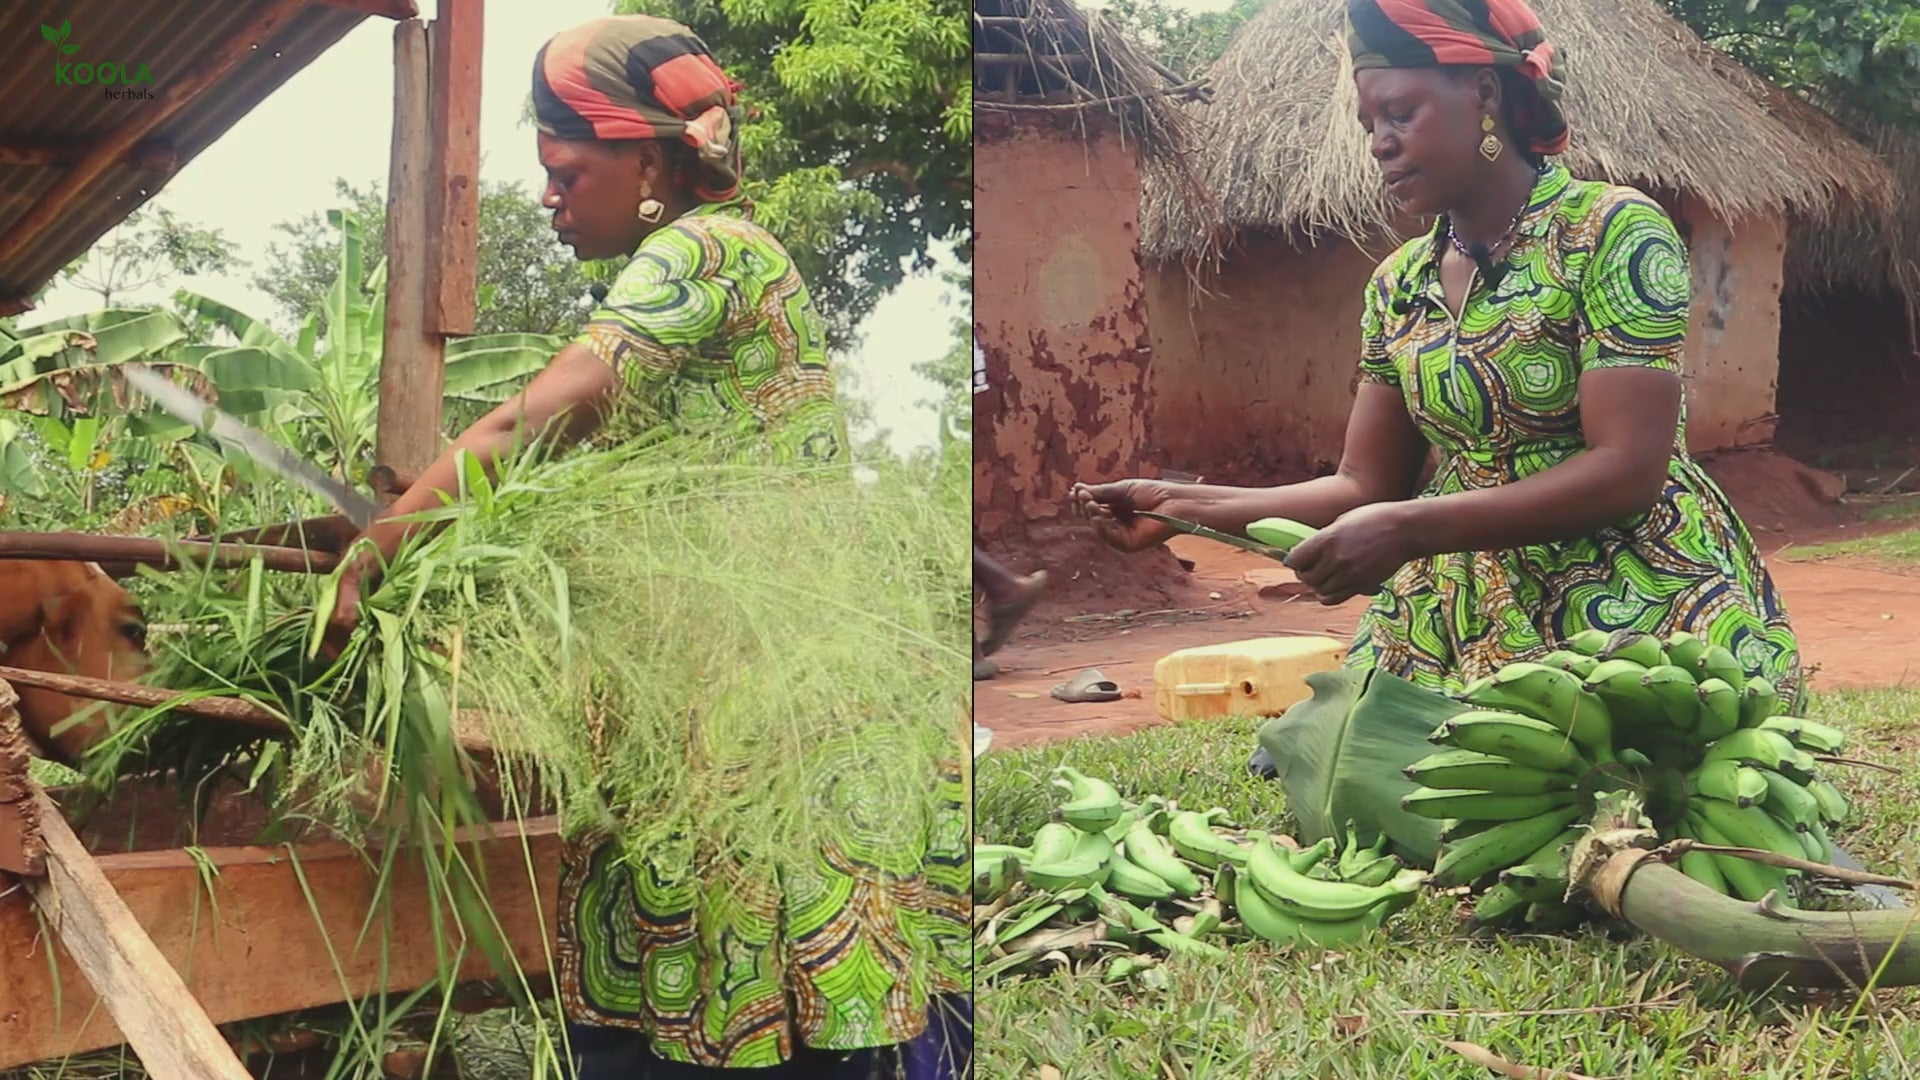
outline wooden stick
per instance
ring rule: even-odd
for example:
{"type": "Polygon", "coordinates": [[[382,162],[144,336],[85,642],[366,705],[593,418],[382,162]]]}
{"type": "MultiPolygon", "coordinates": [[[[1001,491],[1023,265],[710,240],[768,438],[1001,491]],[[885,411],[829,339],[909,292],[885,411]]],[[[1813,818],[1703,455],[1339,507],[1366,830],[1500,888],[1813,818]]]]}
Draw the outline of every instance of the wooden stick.
{"type": "Polygon", "coordinates": [[[289,572],[330,573],[338,565],[339,555],[306,551],[296,548],[214,544],[191,541],[169,541],[140,537],[99,536],[73,532],[0,532],[0,558],[90,561],[105,564],[141,564],[166,569],[197,568],[205,563],[220,568],[246,567],[257,555],[267,569],[289,572]]]}
{"type": "Polygon", "coordinates": [[[1916,889],[1915,883],[1910,880],[1820,863],[1767,850],[1736,846],[1711,845],[1687,838],[1678,838],[1663,845],[1661,857],[1670,863],[1676,861],[1688,851],[1693,850],[1717,854],[1725,854],[1776,867],[1801,870],[1811,874],[1852,884],[1881,886],[1910,890],[1916,889]]]}
{"type": "Polygon", "coordinates": [[[345,515],[335,514],[297,521],[225,532],[212,536],[200,536],[189,538],[191,542],[227,545],[239,544],[277,547],[339,555],[360,531],[345,515]]]}
{"type": "Polygon", "coordinates": [[[419,13],[416,0],[315,0],[320,6],[399,20],[417,18],[419,13]]]}
{"type": "Polygon", "coordinates": [[[1857,759],[1827,755],[1812,755],[1816,761],[1824,763],[1844,765],[1878,771],[1891,775],[1898,776],[1905,775],[1899,769],[1881,764],[1857,759]]]}
{"type": "MultiPolygon", "coordinates": [[[[117,681],[0,666],[0,682],[37,688],[76,697],[143,708],[153,708],[175,702],[188,695],[184,692],[117,681]]],[[[172,710],[186,715],[255,728],[267,734],[282,737],[293,733],[287,721],[271,710],[250,701],[233,697],[211,696],[180,702],[172,710]]],[[[484,737],[471,731],[460,732],[456,723],[455,741],[470,753],[492,753],[493,747],[484,737]]],[[[470,711],[462,710],[461,717],[467,717],[470,711]]]]}
{"type": "Polygon", "coordinates": [[[158,1080],[252,1080],[176,970],[170,965],[44,792],[36,791],[34,796],[48,844],[47,877],[25,879],[27,887],[76,965],[83,972],[148,1073],[158,1080]]]}
{"type": "Polygon", "coordinates": [[[124,112],[128,119],[89,147],[74,167],[65,173],[0,237],[0,266],[15,261],[28,245],[50,229],[62,224],[60,217],[135,146],[214,85],[251,59],[272,59],[266,43],[307,6],[307,0],[268,0],[256,6],[254,17],[234,35],[206,50],[196,64],[177,74],[171,74],[155,90],[158,99],[124,112]]]}

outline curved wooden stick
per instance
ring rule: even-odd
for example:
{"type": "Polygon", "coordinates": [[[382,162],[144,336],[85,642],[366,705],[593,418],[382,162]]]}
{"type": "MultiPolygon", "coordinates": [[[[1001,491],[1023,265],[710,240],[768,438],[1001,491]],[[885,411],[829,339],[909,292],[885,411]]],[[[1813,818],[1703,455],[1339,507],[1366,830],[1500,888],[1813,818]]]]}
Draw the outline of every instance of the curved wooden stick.
{"type": "Polygon", "coordinates": [[[268,570],[329,574],[339,563],[339,555],[292,548],[182,541],[169,542],[151,538],[102,536],[80,533],[0,532],[0,558],[86,561],[121,566],[133,564],[175,569],[209,564],[219,568],[246,567],[257,555],[268,570]]]}

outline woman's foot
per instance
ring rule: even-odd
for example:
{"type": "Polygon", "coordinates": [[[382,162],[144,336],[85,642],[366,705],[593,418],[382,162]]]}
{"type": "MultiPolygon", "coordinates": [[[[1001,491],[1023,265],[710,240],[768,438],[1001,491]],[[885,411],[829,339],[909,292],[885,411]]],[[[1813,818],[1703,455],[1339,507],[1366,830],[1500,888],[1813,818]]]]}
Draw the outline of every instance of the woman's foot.
{"type": "Polygon", "coordinates": [[[1043,593],[1047,582],[1046,571],[1040,570],[1027,577],[1013,579],[1010,598],[991,601],[988,634],[980,643],[981,656],[990,655],[1002,647],[1011,636],[1014,629],[1043,593]]]}

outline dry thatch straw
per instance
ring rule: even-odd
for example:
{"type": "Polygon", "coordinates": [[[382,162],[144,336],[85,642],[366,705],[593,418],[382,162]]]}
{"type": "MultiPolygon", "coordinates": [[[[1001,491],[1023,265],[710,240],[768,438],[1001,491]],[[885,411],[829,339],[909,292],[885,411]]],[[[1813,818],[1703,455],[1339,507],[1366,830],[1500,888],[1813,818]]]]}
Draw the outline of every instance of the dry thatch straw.
{"type": "Polygon", "coordinates": [[[1144,186],[1164,192],[1184,205],[1210,206],[1212,200],[1196,171],[1198,118],[1179,103],[1203,100],[1210,94],[1203,80],[1188,81],[1156,61],[1130,38],[1119,21],[1104,12],[1083,10],[1069,0],[978,0],[973,17],[975,116],[1032,122],[1045,118],[1069,124],[1086,139],[1089,113],[1115,121],[1122,140],[1135,140],[1140,146],[1144,186]]]}
{"type": "MultiPolygon", "coordinates": [[[[1883,211],[1872,206],[1842,208],[1825,220],[1792,230],[1787,257],[1786,289],[1789,294],[1804,295],[1838,289],[1854,289],[1871,294],[1891,289],[1905,300],[1910,331],[1920,342],[1920,202],[1910,193],[1883,211]]],[[[1861,142],[1878,155],[1895,177],[1898,192],[1920,192],[1920,136],[1868,118],[1847,118],[1861,142]]]]}
{"type": "MultiPolygon", "coordinates": [[[[1723,221],[1761,213],[1791,212],[1803,220],[1820,220],[1840,202],[1882,208],[1893,198],[1892,178],[1884,166],[1829,119],[1711,48],[1651,0],[1535,0],[1535,6],[1562,59],[1570,86],[1565,104],[1573,135],[1569,151],[1559,159],[1577,175],[1693,194],[1723,221]]],[[[1242,31],[1212,70],[1213,102],[1199,115],[1210,152],[1196,167],[1219,207],[1211,218],[1181,192],[1148,185],[1142,208],[1143,249],[1149,257],[1193,259],[1224,237],[1245,229],[1331,231],[1363,244],[1395,232],[1396,219],[1356,116],[1358,100],[1347,52],[1344,0],[1272,0],[1242,31]]]]}

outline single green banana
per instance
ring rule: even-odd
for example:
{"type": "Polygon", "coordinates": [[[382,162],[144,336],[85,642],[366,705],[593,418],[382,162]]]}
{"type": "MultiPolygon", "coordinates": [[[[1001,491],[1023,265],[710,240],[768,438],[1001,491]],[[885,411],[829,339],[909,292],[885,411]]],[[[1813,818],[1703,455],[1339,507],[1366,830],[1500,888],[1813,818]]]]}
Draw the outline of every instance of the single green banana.
{"type": "Polygon", "coordinates": [[[992,844],[975,844],[972,849],[973,857],[976,862],[983,862],[1011,857],[1023,864],[1031,860],[1034,852],[1030,849],[1012,845],[992,844]]]}
{"type": "Polygon", "coordinates": [[[1701,705],[1698,693],[1698,684],[1690,672],[1676,665],[1666,664],[1648,668],[1641,682],[1659,701],[1671,726],[1683,732],[1693,732],[1698,724],[1701,705]]]}
{"type": "Polygon", "coordinates": [[[1060,816],[1066,822],[1083,831],[1096,832],[1102,831],[1116,822],[1122,814],[1124,807],[1118,791],[1107,781],[1087,776],[1071,766],[1062,765],[1056,768],[1056,785],[1063,786],[1069,791],[1070,800],[1059,807],[1060,816]]]}
{"type": "Polygon", "coordinates": [[[1767,789],[1762,807],[1777,820],[1796,831],[1804,833],[1820,822],[1821,804],[1808,788],[1777,772],[1766,770],[1763,774],[1767,789]]]}
{"type": "Polygon", "coordinates": [[[1200,894],[1201,886],[1196,876],[1178,858],[1162,839],[1143,822],[1138,822],[1129,832],[1125,840],[1125,852],[1128,860],[1166,882],[1180,897],[1192,897],[1200,894]]]}
{"type": "Polygon", "coordinates": [[[1806,786],[1811,794],[1819,801],[1821,808],[1820,818],[1830,825],[1838,825],[1845,822],[1850,811],[1850,804],[1842,792],[1830,781],[1824,778],[1816,778],[1806,786]]]}
{"type": "Polygon", "coordinates": [[[1280,550],[1285,553],[1290,553],[1294,547],[1315,535],[1318,530],[1298,522],[1278,517],[1267,517],[1249,523],[1246,527],[1246,534],[1252,539],[1280,550]]]}
{"type": "Polygon", "coordinates": [[[1603,663],[1614,660],[1629,660],[1643,668],[1651,668],[1667,662],[1661,640],[1651,634],[1631,628],[1624,628],[1613,633],[1596,657],[1603,663]]]}
{"type": "Polygon", "coordinates": [[[1722,759],[1704,763],[1689,776],[1688,781],[1693,790],[1713,798],[1733,803],[1743,808],[1752,806],[1767,798],[1768,784],[1764,771],[1743,765],[1734,760],[1722,759]]]}
{"type": "Polygon", "coordinates": [[[1474,922],[1481,926],[1495,926],[1504,925],[1523,914],[1531,902],[1513,887],[1503,883],[1497,883],[1481,894],[1474,906],[1472,916],[1474,922]]]}
{"type": "Polygon", "coordinates": [[[1535,816],[1500,823],[1459,841],[1447,841],[1440,850],[1433,872],[1433,885],[1442,888],[1474,884],[1486,876],[1522,862],[1543,843],[1558,836],[1580,813],[1579,806],[1565,806],[1535,816]]]}
{"type": "Polygon", "coordinates": [[[1474,818],[1443,818],[1440,823],[1440,843],[1451,843],[1457,840],[1464,840],[1470,836],[1477,836],[1491,828],[1506,823],[1497,821],[1481,821],[1474,818]]]}
{"type": "Polygon", "coordinates": [[[1802,846],[1805,858],[1816,863],[1825,863],[1827,859],[1827,841],[1816,835],[1810,828],[1795,833],[1802,846]]]}
{"type": "Polygon", "coordinates": [[[1216,898],[1209,898],[1201,904],[1201,910],[1193,916],[1193,925],[1184,933],[1191,938],[1199,938],[1215,931],[1221,926],[1224,914],[1221,901],[1216,898]]]}
{"type": "Polygon", "coordinates": [[[1794,746],[1792,755],[1779,765],[1778,771],[1801,784],[1811,783],[1818,776],[1818,763],[1811,753],[1794,746]]]}
{"type": "Polygon", "coordinates": [[[1523,794],[1572,789],[1576,779],[1569,774],[1545,771],[1520,764],[1507,757],[1466,750],[1451,749],[1431,754],[1403,770],[1406,775],[1417,783],[1436,788],[1458,788],[1523,794]]]}
{"type": "Polygon", "coordinates": [[[1732,685],[1721,679],[1709,678],[1699,684],[1697,692],[1699,715],[1695,734],[1702,742],[1711,743],[1724,738],[1739,728],[1741,692],[1732,685]]]}
{"type": "Polygon", "coordinates": [[[1763,719],[1755,726],[1784,735],[1797,746],[1830,755],[1840,753],[1845,747],[1845,734],[1840,729],[1821,723],[1801,718],[1781,716],[1771,716],[1763,719]]]}
{"type": "Polygon", "coordinates": [[[1110,879],[1113,866],[1118,864],[1118,858],[1105,865],[1093,859],[1067,859],[1050,863],[1032,863],[1025,868],[1024,877],[1029,884],[1042,891],[1053,892],[1086,887],[1103,883],[1110,879]]]}
{"type": "Polygon", "coordinates": [[[1294,868],[1270,839],[1258,845],[1249,861],[1246,884],[1252,886],[1236,893],[1243,904],[1248,892],[1259,892],[1279,910],[1294,917],[1322,921],[1338,921],[1356,918],[1395,894],[1417,890],[1429,875],[1419,871],[1404,872],[1383,885],[1370,887],[1312,878],[1294,868]]]}
{"type": "Polygon", "coordinates": [[[1078,843],[1079,831],[1073,826],[1058,822],[1049,822],[1038,829],[1034,837],[1029,863],[1048,864],[1056,863],[1069,858],[1078,843]]]}
{"type": "Polygon", "coordinates": [[[1741,728],[1712,743],[1704,753],[1704,761],[1733,760],[1777,771],[1783,763],[1792,764],[1796,749],[1786,737],[1778,733],[1758,728],[1741,728]]]}
{"type": "Polygon", "coordinates": [[[1703,651],[1699,659],[1700,670],[1695,672],[1701,683],[1710,678],[1717,678],[1736,688],[1744,688],[1749,676],[1735,656],[1723,646],[1710,643],[1703,651]]]}
{"type": "MultiPolygon", "coordinates": [[[[1723,895],[1730,894],[1730,887],[1712,855],[1698,850],[1689,850],[1677,860],[1680,871],[1699,883],[1723,895]]],[[[1684,821],[1676,827],[1677,835],[1684,838],[1697,839],[1684,821]]]]}
{"type": "Polygon", "coordinates": [[[1742,808],[1723,800],[1694,796],[1688,804],[1707,825],[1739,846],[1758,848],[1793,857],[1803,857],[1805,849],[1793,830],[1759,807],[1742,808]]]}
{"type": "Polygon", "coordinates": [[[1762,676],[1754,675],[1747,680],[1743,687],[1741,714],[1741,727],[1755,727],[1774,714],[1779,702],[1778,691],[1774,684],[1762,676]]]}
{"type": "MultiPolygon", "coordinates": [[[[1092,860],[1104,869],[1109,867],[1115,856],[1115,847],[1099,832],[1088,833],[1084,832],[1078,836],[1070,858],[1074,860],[1092,860]]],[[[1102,883],[1105,879],[1104,872],[1099,879],[1102,883]]]]}
{"type": "Polygon", "coordinates": [[[1109,842],[1117,844],[1123,840],[1126,833],[1136,821],[1142,820],[1147,812],[1142,807],[1126,807],[1114,823],[1105,828],[1102,833],[1109,842]]]}
{"type": "Polygon", "coordinates": [[[1308,847],[1293,851],[1279,849],[1295,871],[1305,874],[1320,864],[1335,851],[1335,843],[1331,837],[1324,837],[1319,841],[1308,847]]]}
{"type": "Polygon", "coordinates": [[[1506,665],[1490,676],[1488,684],[1464,695],[1469,703],[1483,709],[1517,713],[1549,724],[1562,731],[1583,749],[1586,756],[1599,763],[1613,760],[1613,722],[1606,702],[1584,690],[1581,678],[1568,671],[1538,663],[1518,662],[1506,665]]]}
{"type": "Polygon", "coordinates": [[[1538,662],[1548,666],[1567,671],[1583,680],[1598,662],[1597,658],[1565,648],[1552,651],[1542,656],[1538,662]]]}
{"type": "Polygon", "coordinates": [[[1457,714],[1440,724],[1428,740],[1432,742],[1504,757],[1538,769],[1584,775],[1593,766],[1564,731],[1549,723],[1514,713],[1477,710],[1457,714]]]}
{"type": "Polygon", "coordinates": [[[1174,815],[1169,827],[1169,838],[1175,851],[1183,857],[1208,869],[1214,869],[1223,861],[1238,862],[1245,857],[1238,845],[1216,833],[1208,817],[1196,811],[1183,811],[1174,815]]]}
{"type": "Polygon", "coordinates": [[[1808,834],[1816,839],[1820,845],[1821,854],[1817,857],[1817,861],[1827,865],[1834,865],[1837,855],[1837,850],[1824,824],[1816,822],[1808,834]]]}
{"type": "Polygon", "coordinates": [[[1608,631],[1590,628],[1576,633],[1561,643],[1564,648],[1577,653],[1595,657],[1606,645],[1611,635],[1608,631]]]}
{"type": "Polygon", "coordinates": [[[1649,669],[1635,660],[1626,658],[1615,658],[1601,661],[1585,680],[1584,689],[1604,702],[1617,723],[1631,727],[1658,728],[1668,725],[1663,701],[1642,682],[1649,669]]]}
{"type": "Polygon", "coordinates": [[[1630,746],[1619,750],[1619,764],[1638,769],[1647,769],[1652,767],[1653,763],[1646,753],[1630,746]]]}
{"type": "Polygon", "coordinates": [[[1582,829],[1575,827],[1563,830],[1515,864],[1501,871],[1498,880],[1513,886],[1524,894],[1537,898],[1542,894],[1563,896],[1567,890],[1568,850],[1581,837],[1582,829]]]}
{"type": "Polygon", "coordinates": [[[1577,803],[1578,792],[1565,791],[1530,794],[1514,794],[1421,787],[1403,796],[1399,803],[1402,809],[1419,816],[1435,819],[1456,818],[1477,818],[1486,820],[1511,821],[1534,816],[1577,803]]]}
{"type": "Polygon", "coordinates": [[[1684,668],[1694,675],[1697,682],[1702,677],[1698,664],[1707,642],[1687,631],[1680,631],[1672,634],[1666,639],[1665,646],[1669,663],[1684,668]]]}
{"type": "MultiPolygon", "coordinates": [[[[1775,892],[1783,902],[1789,898],[1785,871],[1731,855],[1711,854],[1712,859],[1727,885],[1727,894],[1749,901],[1759,901],[1769,892],[1775,892]]],[[[1737,843],[1721,833],[1700,815],[1689,813],[1688,824],[1692,834],[1704,843],[1720,846],[1751,846],[1737,843]]]]}
{"type": "Polygon", "coordinates": [[[1369,887],[1383,885],[1399,873],[1404,868],[1398,856],[1387,854],[1379,857],[1368,863],[1359,865],[1350,873],[1343,873],[1339,880],[1349,883],[1369,887]]]}
{"type": "Polygon", "coordinates": [[[1139,901],[1154,902],[1172,899],[1177,894],[1172,885],[1122,854],[1116,854],[1104,885],[1109,890],[1139,901]]]}

